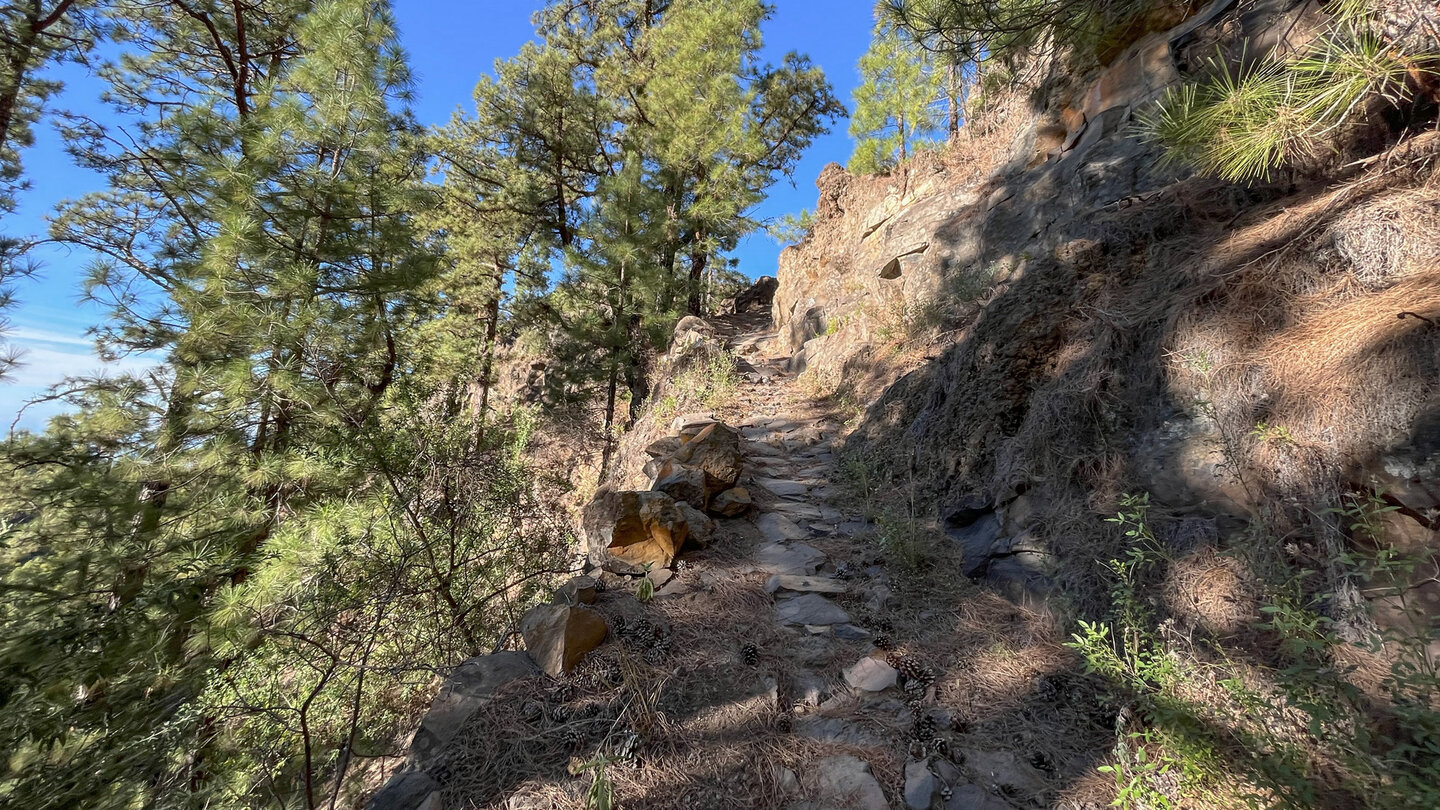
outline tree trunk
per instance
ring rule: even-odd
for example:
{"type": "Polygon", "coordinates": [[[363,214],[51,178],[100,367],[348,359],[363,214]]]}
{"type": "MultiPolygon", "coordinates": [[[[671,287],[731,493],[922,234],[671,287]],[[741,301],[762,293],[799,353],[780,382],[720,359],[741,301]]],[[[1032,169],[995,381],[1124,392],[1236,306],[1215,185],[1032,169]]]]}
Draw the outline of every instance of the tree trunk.
{"type": "Polygon", "coordinates": [[[26,21],[16,33],[16,41],[6,49],[4,64],[0,68],[0,150],[8,145],[15,112],[39,33],[35,26],[36,20],[28,15],[26,21]]]}
{"type": "Polygon", "coordinates": [[[474,401],[474,409],[473,414],[477,422],[477,445],[483,447],[488,406],[494,368],[501,300],[503,293],[503,267],[497,263],[494,278],[494,289],[486,305],[485,316],[485,335],[482,350],[481,372],[477,382],[479,388],[478,399],[474,401]]]}
{"type": "Polygon", "coordinates": [[[947,80],[948,120],[947,127],[948,139],[952,141],[958,138],[960,121],[961,91],[959,81],[959,65],[952,61],[947,67],[947,80]]]}
{"type": "Polygon", "coordinates": [[[615,449],[614,434],[614,417],[616,405],[619,373],[619,347],[612,347],[608,377],[606,406],[603,427],[604,441],[599,480],[602,484],[608,480],[610,472],[610,468],[615,449]]]}
{"type": "Polygon", "coordinates": [[[643,407],[650,395],[644,351],[643,319],[639,313],[634,313],[629,316],[627,335],[627,342],[630,348],[627,354],[626,375],[627,388],[630,394],[629,417],[632,424],[638,418],[643,407]]]}
{"type": "MultiPolygon", "coordinates": [[[[621,324],[626,322],[625,306],[628,289],[628,276],[626,263],[621,261],[615,303],[612,309],[611,329],[613,334],[610,353],[606,404],[603,428],[604,432],[604,446],[599,480],[602,484],[609,478],[611,465],[616,445],[614,433],[619,378],[622,352],[625,344],[620,335],[621,324]]],[[[624,337],[629,338],[628,329],[624,337]]]]}
{"type": "Polygon", "coordinates": [[[708,261],[708,250],[704,243],[706,233],[702,229],[697,231],[690,250],[689,289],[687,309],[689,314],[699,317],[703,317],[703,281],[706,265],[708,261]]]}
{"type": "Polygon", "coordinates": [[[35,53],[35,48],[42,34],[61,19],[76,0],[63,0],[48,14],[42,17],[40,4],[37,0],[24,10],[22,23],[14,28],[10,34],[13,40],[7,43],[3,63],[0,67],[0,151],[9,145],[14,118],[35,53]]]}

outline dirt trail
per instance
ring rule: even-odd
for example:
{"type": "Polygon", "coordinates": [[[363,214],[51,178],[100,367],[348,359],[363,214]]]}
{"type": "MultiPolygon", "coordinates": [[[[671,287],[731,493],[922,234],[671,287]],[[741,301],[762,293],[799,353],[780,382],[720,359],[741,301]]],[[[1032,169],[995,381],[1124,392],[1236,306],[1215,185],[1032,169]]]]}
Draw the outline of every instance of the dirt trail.
{"type": "Polygon", "coordinates": [[[446,757],[445,806],[531,810],[586,807],[585,792],[602,771],[622,808],[786,808],[790,810],[883,810],[890,808],[1001,810],[1048,806],[1054,776],[1043,751],[1066,743],[1040,741],[1053,731],[1029,718],[1017,729],[1015,712],[1046,665],[1043,654],[997,662],[1013,679],[975,672],[997,648],[1058,650],[1033,617],[963,581],[953,560],[932,557],[925,573],[897,567],[868,494],[843,481],[837,458],[844,437],[841,421],[788,372],[766,315],[741,315],[714,320],[716,335],[740,361],[741,383],[732,403],[715,415],[741,432],[746,465],[740,484],[750,491],[755,508],[744,517],[719,520],[710,547],[683,555],[674,571],[654,571],[655,597],[645,604],[634,599],[634,581],[615,577],[592,606],[606,617],[613,637],[560,680],[530,679],[469,721],[460,745],[446,757]]]}

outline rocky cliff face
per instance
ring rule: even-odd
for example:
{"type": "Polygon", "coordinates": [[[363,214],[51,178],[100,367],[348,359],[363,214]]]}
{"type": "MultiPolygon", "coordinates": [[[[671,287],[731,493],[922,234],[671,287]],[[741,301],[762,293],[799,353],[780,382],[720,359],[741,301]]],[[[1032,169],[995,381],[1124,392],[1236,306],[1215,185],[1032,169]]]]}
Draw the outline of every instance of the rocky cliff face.
{"type": "MultiPolygon", "coordinates": [[[[1111,550],[1103,520],[1124,492],[1150,492],[1175,548],[1222,545],[1263,523],[1269,532],[1312,531],[1313,559],[1324,559],[1347,541],[1315,517],[1364,497],[1392,508],[1380,544],[1434,547],[1440,504],[1421,483],[1438,463],[1439,350],[1440,278],[1434,259],[1440,220],[1431,183],[1436,139],[1425,135],[1398,143],[1382,121],[1346,134],[1344,166],[1244,187],[1188,175],[1135,135],[1136,112],[1217,51],[1239,63],[1269,49],[1294,48],[1314,35],[1317,4],[1280,0],[1242,4],[1217,0],[1182,23],[1139,39],[1094,77],[1053,83],[1036,111],[1010,121],[1006,147],[979,141],[981,172],[912,171],[911,177],[855,178],[836,165],[821,173],[816,225],[808,239],[782,253],[774,317],[795,369],[864,412],[850,446],[856,458],[919,490],[967,553],[967,572],[1029,596],[1063,590],[1082,604],[1099,599],[1097,561],[1111,550]]],[[[1387,614],[1394,588],[1365,607],[1352,588],[1336,610],[1358,624],[1411,621],[1387,614]]],[[[1399,587],[1410,603],[1440,598],[1424,569],[1399,587]]]]}

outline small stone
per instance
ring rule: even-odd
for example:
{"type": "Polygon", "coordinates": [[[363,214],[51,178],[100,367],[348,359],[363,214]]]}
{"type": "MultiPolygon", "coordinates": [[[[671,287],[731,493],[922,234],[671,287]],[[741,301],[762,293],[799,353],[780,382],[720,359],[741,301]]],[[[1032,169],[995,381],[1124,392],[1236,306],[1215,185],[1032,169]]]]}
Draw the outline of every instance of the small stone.
{"type": "Polygon", "coordinates": [[[818,674],[803,672],[795,677],[793,687],[795,700],[803,706],[818,706],[829,693],[825,682],[818,674]]]}
{"type": "Polygon", "coordinates": [[[947,785],[953,788],[961,784],[964,780],[963,774],[955,764],[947,759],[937,758],[934,763],[934,770],[939,778],[947,785]]]}
{"type": "Polygon", "coordinates": [[[767,593],[775,593],[780,590],[786,590],[798,592],[833,593],[844,593],[847,589],[847,585],[842,581],[821,577],[815,577],[777,574],[770,577],[765,587],[767,593]]]}
{"type": "Polygon", "coordinates": [[[839,624],[834,626],[833,631],[835,636],[841,640],[850,641],[863,641],[871,639],[871,635],[868,631],[850,624],[839,624]]]}
{"type": "Polygon", "coordinates": [[[929,810],[933,799],[938,790],[936,778],[924,760],[912,760],[905,765],[904,801],[910,810],[929,810]]]}
{"type": "Polygon", "coordinates": [[[597,591],[597,582],[594,578],[587,576],[574,577],[560,588],[557,594],[560,601],[566,604],[591,604],[595,602],[597,591]]]}
{"type": "Polygon", "coordinates": [[[869,692],[881,692],[896,685],[898,672],[884,661],[866,656],[844,671],[844,679],[851,687],[869,692]]]}
{"type": "Polygon", "coordinates": [[[669,569],[652,569],[646,573],[646,578],[652,582],[657,591],[662,588],[674,578],[675,572],[669,569]]]}
{"type": "Polygon", "coordinates": [[[752,507],[752,501],[749,491],[744,487],[736,486],[719,493],[712,498],[709,508],[710,513],[726,517],[737,517],[742,515],[752,507]]]}
{"type": "Polygon", "coordinates": [[[687,431],[694,432],[718,421],[713,414],[705,413],[693,413],[677,416],[671,423],[671,430],[673,434],[683,437],[687,431]]]}
{"type": "Polygon", "coordinates": [[[656,597],[667,597],[680,596],[689,593],[694,589],[692,585],[688,584],[678,577],[674,577],[663,587],[657,588],[656,593],[656,597]]]}
{"type": "Polygon", "coordinates": [[[815,636],[831,635],[832,629],[830,625],[804,625],[804,630],[808,633],[815,636]]]}
{"type": "Polygon", "coordinates": [[[683,517],[688,527],[688,542],[702,548],[707,547],[713,539],[716,527],[715,521],[706,515],[687,501],[679,501],[676,505],[683,517]]]}
{"type": "Polygon", "coordinates": [[[788,518],[777,513],[769,512],[756,519],[756,525],[768,541],[777,542],[805,539],[811,534],[808,530],[799,526],[788,518]]]}
{"type": "Polygon", "coordinates": [[[776,768],[775,778],[777,790],[784,795],[795,795],[800,793],[801,788],[798,776],[794,771],[788,768],[782,766],[776,768]]]}
{"type": "Polygon", "coordinates": [[[894,599],[891,589],[883,585],[872,585],[865,591],[865,606],[874,613],[884,613],[892,606],[894,599]]]}
{"type": "Polygon", "coordinates": [[[822,512],[816,507],[810,504],[790,502],[782,502],[773,507],[776,511],[795,521],[813,521],[822,519],[822,512]]]}
{"type": "Polygon", "coordinates": [[[848,623],[851,618],[844,610],[834,603],[817,594],[804,594],[781,601],[777,605],[777,614],[781,624],[798,626],[809,625],[828,625],[848,623]]]}
{"type": "Polygon", "coordinates": [[[556,677],[569,670],[605,639],[608,629],[600,614],[588,608],[551,605],[539,605],[527,611],[521,619],[520,630],[530,657],[549,675],[556,677]]]}

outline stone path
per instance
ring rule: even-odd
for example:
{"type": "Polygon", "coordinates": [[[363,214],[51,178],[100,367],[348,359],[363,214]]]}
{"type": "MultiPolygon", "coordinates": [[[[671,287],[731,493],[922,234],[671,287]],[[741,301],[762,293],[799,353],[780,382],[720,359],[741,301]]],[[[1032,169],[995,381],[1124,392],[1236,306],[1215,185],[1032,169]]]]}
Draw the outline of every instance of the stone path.
{"type": "MultiPolygon", "coordinates": [[[[952,714],[935,699],[936,671],[894,644],[892,576],[869,536],[875,531],[858,504],[848,501],[837,463],[844,427],[791,376],[765,316],[733,316],[715,321],[716,334],[740,360],[742,381],[732,404],[714,416],[739,431],[744,459],[740,481],[754,506],[744,517],[717,519],[709,547],[683,553],[671,568],[650,569],[653,602],[636,600],[638,578],[606,573],[573,581],[556,606],[535,607],[527,617],[553,624],[558,645],[579,637],[577,614],[610,627],[608,641],[588,640],[573,673],[565,656],[528,653],[551,677],[537,677],[517,652],[473,658],[447,685],[418,732],[410,768],[395,777],[370,806],[374,810],[478,806],[528,810],[573,806],[574,791],[591,780],[586,771],[558,781],[543,769],[506,775],[506,787],[464,776],[506,752],[502,722],[503,683],[532,684],[522,720],[537,740],[563,727],[587,699],[603,724],[601,748],[615,738],[654,740],[628,786],[624,770],[612,770],[622,807],[628,794],[637,807],[773,807],[788,810],[1015,810],[1046,790],[1044,775],[1012,754],[960,748],[952,714]],[[657,727],[636,734],[635,690],[653,691],[646,717],[665,717],[657,727]]],[[[596,737],[575,747],[593,757],[596,737]]]]}
{"type": "MultiPolygon", "coordinates": [[[[883,565],[855,561],[857,549],[849,538],[872,528],[857,510],[845,508],[836,457],[844,427],[806,395],[786,369],[785,358],[765,355],[765,349],[774,347],[773,334],[753,329],[729,334],[726,347],[742,359],[745,384],[739,392],[735,409],[744,414],[737,422],[746,455],[747,484],[756,505],[751,518],[761,537],[753,552],[753,569],[768,575],[764,590],[774,598],[774,619],[785,631],[794,685],[793,733],[822,743],[895,751],[906,766],[887,796],[868,761],[855,755],[823,757],[801,780],[815,788],[809,799],[790,805],[795,810],[834,808],[978,808],[1000,810],[1010,805],[967,782],[932,729],[945,719],[943,711],[932,711],[934,673],[913,658],[892,652],[885,613],[892,601],[888,572],[883,565]],[[833,661],[851,662],[837,670],[833,661]]],[[[721,322],[721,335],[731,323],[721,322]]]]}

